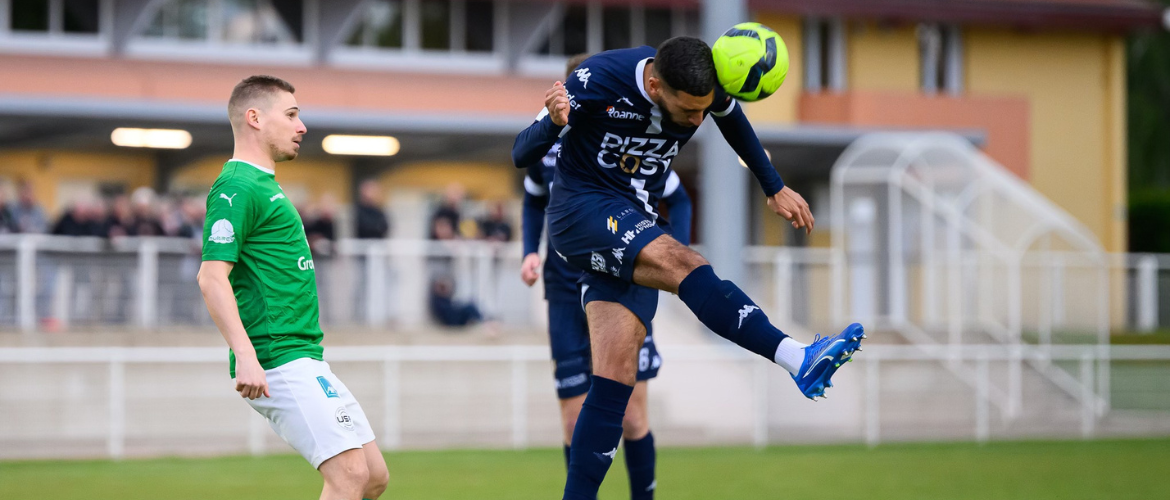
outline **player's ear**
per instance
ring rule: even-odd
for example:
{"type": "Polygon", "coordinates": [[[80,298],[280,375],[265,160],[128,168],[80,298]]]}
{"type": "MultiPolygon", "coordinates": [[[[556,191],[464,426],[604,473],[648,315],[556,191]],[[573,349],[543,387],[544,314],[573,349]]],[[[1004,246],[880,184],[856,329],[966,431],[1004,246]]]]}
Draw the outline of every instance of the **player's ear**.
{"type": "Polygon", "coordinates": [[[249,108],[245,113],[245,123],[250,126],[254,128],[259,129],[260,113],[259,109],[255,108],[249,108]]]}

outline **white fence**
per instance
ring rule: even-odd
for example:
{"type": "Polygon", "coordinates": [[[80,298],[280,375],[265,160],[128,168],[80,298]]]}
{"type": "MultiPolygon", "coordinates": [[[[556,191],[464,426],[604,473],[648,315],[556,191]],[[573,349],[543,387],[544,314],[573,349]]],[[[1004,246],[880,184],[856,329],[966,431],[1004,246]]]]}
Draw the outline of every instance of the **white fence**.
{"type": "MultiPolygon", "coordinates": [[[[113,327],[147,329],[212,325],[194,281],[199,264],[197,241],[168,238],[127,238],[115,240],[37,235],[0,235],[0,330],[27,331],[113,327]]],[[[416,327],[429,321],[427,298],[431,280],[438,275],[451,276],[456,284],[455,300],[476,303],[488,316],[513,326],[543,325],[542,287],[527,288],[519,281],[520,245],[470,241],[446,242],[415,240],[340,240],[333,256],[315,256],[322,324],[328,327],[416,327]]],[[[741,286],[761,303],[770,304],[769,314],[781,324],[795,323],[809,328],[828,329],[839,326],[833,317],[843,305],[858,301],[856,283],[837,284],[833,250],[828,248],[748,247],[743,254],[750,271],[741,286]]],[[[1013,293],[995,293],[985,302],[1023,295],[1032,308],[1019,313],[1026,330],[1050,340],[1053,331],[1076,330],[1075,311],[1087,308],[1096,312],[1101,286],[1081,286],[1102,278],[1098,269],[1056,252],[1037,252],[1037,258],[1022,261],[1013,293]]],[[[1106,280],[1110,328],[1147,332],[1170,323],[1170,255],[1108,254],[1106,280]]],[[[936,257],[944,284],[953,270],[968,274],[981,257],[977,251],[959,252],[959,266],[951,266],[945,256],[936,257]]],[[[947,292],[926,287],[915,294],[926,312],[948,296],[947,292]]],[[[921,315],[921,323],[942,333],[944,341],[951,341],[952,325],[921,315]]],[[[1009,287],[1007,274],[978,274],[978,282],[990,280],[1009,287]]],[[[987,294],[981,287],[970,287],[970,301],[987,294]]],[[[863,256],[852,255],[851,269],[857,269],[863,256]]],[[[866,292],[880,298],[882,289],[866,292]]],[[[984,323],[972,329],[995,326],[984,323]]]]}
{"type": "MultiPolygon", "coordinates": [[[[1055,346],[1050,349],[988,345],[953,349],[874,345],[858,355],[857,362],[841,370],[828,400],[814,403],[801,397],[784,370],[735,348],[663,346],[666,366],[651,386],[651,422],[659,441],[668,445],[702,445],[861,441],[874,445],[886,440],[977,440],[1050,437],[1170,434],[1170,346],[1055,346]],[[1073,396],[1026,382],[1024,410],[1013,417],[993,409],[991,390],[1003,377],[1005,364],[1022,360],[1040,364],[1068,364],[1079,374],[1081,393],[1073,396]],[[1110,385],[1135,407],[1105,407],[1094,390],[1105,379],[1110,385]],[[966,382],[942,369],[947,362],[973,362],[978,376],[966,382]]],[[[0,387],[0,458],[230,453],[288,452],[264,423],[235,394],[225,371],[225,348],[0,348],[0,376],[12,382],[0,387]]],[[[328,347],[326,358],[363,404],[383,448],[502,447],[555,446],[559,441],[558,415],[551,382],[547,348],[528,346],[454,347],[328,347]]]]}

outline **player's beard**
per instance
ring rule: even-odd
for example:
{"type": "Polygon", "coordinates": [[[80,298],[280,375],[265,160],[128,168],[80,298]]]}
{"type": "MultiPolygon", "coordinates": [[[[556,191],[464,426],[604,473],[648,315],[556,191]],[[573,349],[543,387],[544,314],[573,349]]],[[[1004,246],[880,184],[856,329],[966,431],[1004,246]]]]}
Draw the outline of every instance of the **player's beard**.
{"type": "Polygon", "coordinates": [[[270,143],[269,147],[270,151],[270,155],[276,163],[277,162],[290,161],[294,159],[298,156],[298,151],[292,148],[283,149],[278,145],[274,143],[270,143]]]}

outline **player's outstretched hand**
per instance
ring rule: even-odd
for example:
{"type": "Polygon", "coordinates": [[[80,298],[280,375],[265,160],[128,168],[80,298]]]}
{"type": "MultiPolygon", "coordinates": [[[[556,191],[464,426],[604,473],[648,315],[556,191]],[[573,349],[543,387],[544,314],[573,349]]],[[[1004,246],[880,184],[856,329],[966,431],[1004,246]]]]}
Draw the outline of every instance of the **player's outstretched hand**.
{"type": "Polygon", "coordinates": [[[521,270],[521,278],[527,286],[533,286],[539,277],[539,269],[541,262],[539,254],[535,253],[531,253],[526,255],[522,263],[521,270]]]}
{"type": "Polygon", "coordinates": [[[247,359],[236,358],[236,390],[240,393],[242,397],[249,399],[256,399],[262,397],[269,397],[269,392],[265,372],[259,363],[255,358],[247,359]]]}
{"type": "Polygon", "coordinates": [[[558,126],[565,126],[568,120],[570,105],[566,90],[561,82],[557,81],[552,88],[546,92],[545,106],[553,123],[558,126]]]}
{"type": "Polygon", "coordinates": [[[767,200],[768,206],[777,214],[789,221],[795,229],[804,228],[809,235],[814,228],[814,220],[808,204],[801,195],[786,186],[767,200]]]}

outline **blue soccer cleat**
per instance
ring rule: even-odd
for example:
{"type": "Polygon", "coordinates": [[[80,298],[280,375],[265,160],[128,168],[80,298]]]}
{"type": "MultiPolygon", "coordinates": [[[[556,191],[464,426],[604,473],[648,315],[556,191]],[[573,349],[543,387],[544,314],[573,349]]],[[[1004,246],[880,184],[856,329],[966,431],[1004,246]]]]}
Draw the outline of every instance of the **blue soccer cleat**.
{"type": "Polygon", "coordinates": [[[825,388],[832,387],[831,378],[840,366],[850,360],[853,353],[860,350],[861,340],[866,338],[862,325],[855,322],[838,335],[830,337],[822,337],[818,334],[813,343],[805,348],[805,357],[799,372],[792,377],[801,391],[806,397],[815,401],[818,397],[825,398],[825,388]]]}

